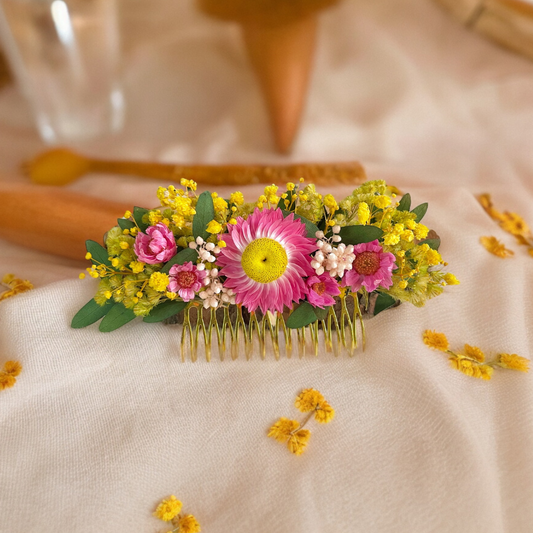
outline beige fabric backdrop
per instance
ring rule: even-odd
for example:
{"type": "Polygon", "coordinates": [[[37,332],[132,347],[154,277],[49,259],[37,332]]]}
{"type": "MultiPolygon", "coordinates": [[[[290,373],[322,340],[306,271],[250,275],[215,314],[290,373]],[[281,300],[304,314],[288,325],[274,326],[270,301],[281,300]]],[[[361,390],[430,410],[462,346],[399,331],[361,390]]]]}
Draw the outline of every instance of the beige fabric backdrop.
{"type": "MultiPolygon", "coordinates": [[[[454,345],[477,344],[493,354],[503,350],[532,357],[533,261],[484,214],[472,195],[482,190],[491,191],[502,208],[513,208],[531,219],[533,157],[529,146],[533,127],[533,64],[502,51],[457,26],[432,4],[419,0],[391,0],[375,3],[350,1],[323,17],[320,48],[302,133],[292,159],[362,159],[373,177],[383,177],[412,192],[415,202],[431,201],[427,221],[443,236],[443,253],[462,283],[421,309],[405,306],[368,321],[369,349],[354,358],[326,356],[286,360],[180,363],[177,351],[178,330],[161,325],[131,324],[112,334],[99,334],[95,327],[73,331],[68,326],[73,313],[91,297],[96,283],[77,280],[80,265],[0,243],[0,273],[14,272],[35,282],[38,290],[0,303],[0,360],[19,359],[25,367],[15,387],[0,394],[0,531],[8,533],[73,531],[88,532],[166,531],[150,514],[158,500],[174,492],[209,532],[435,532],[530,532],[533,521],[531,498],[533,491],[533,391],[530,375],[501,371],[487,384],[450,370],[443,355],[426,349],[420,338],[424,328],[444,330],[454,345]],[[267,428],[280,416],[296,416],[293,398],[303,387],[318,387],[338,412],[329,426],[313,425],[309,450],[301,457],[291,456],[283,446],[266,437],[267,428]],[[495,234],[518,252],[506,262],[488,254],[478,243],[480,235],[495,234]]],[[[274,160],[256,85],[246,66],[236,30],[204,19],[189,10],[189,3],[174,3],[149,17],[131,7],[127,28],[138,28],[127,44],[126,87],[131,109],[128,125],[123,137],[84,148],[114,154],[184,161],[274,160]]],[[[0,168],[8,173],[40,146],[20,96],[11,88],[0,93],[0,168]]],[[[86,177],[71,188],[97,196],[120,196],[133,203],[144,203],[158,184],[132,179],[86,177]]]]}

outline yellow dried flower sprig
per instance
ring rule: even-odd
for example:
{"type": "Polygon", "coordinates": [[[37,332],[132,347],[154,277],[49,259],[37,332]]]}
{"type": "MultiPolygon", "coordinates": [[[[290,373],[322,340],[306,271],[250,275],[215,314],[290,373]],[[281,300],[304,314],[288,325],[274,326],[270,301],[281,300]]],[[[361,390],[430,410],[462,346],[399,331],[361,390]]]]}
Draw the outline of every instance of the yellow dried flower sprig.
{"type": "Polygon", "coordinates": [[[423,342],[429,347],[449,354],[449,360],[452,367],[469,376],[486,380],[491,380],[495,367],[505,368],[524,372],[528,372],[530,360],[514,354],[499,353],[494,361],[487,362],[483,351],[478,347],[465,344],[463,353],[457,353],[449,349],[449,342],[445,334],[429,330],[426,330],[423,335],[423,342]]]}
{"type": "Polygon", "coordinates": [[[0,390],[4,390],[13,386],[16,382],[16,377],[20,374],[22,370],[22,366],[19,362],[15,361],[7,361],[4,365],[3,369],[0,373],[0,390]]]}
{"type": "Polygon", "coordinates": [[[171,524],[175,527],[167,533],[199,533],[201,529],[200,525],[194,515],[188,514],[183,516],[180,514],[182,507],[182,502],[176,499],[176,498],[173,494],[167,499],[162,500],[157,507],[153,515],[163,521],[172,523],[171,524]]]}
{"type": "Polygon", "coordinates": [[[313,416],[318,423],[328,423],[334,418],[335,414],[334,410],[319,391],[312,389],[304,389],[297,397],[295,401],[295,405],[298,410],[309,415],[301,422],[282,417],[269,429],[268,436],[275,439],[279,442],[286,443],[290,452],[296,455],[301,455],[305,450],[310,438],[311,434],[309,430],[303,428],[313,416]]]}
{"type": "Polygon", "coordinates": [[[480,239],[481,244],[485,247],[485,249],[494,255],[501,258],[506,258],[510,257],[514,255],[513,251],[505,247],[505,245],[501,242],[494,236],[482,236],[480,239]]]}
{"type": "Polygon", "coordinates": [[[33,284],[29,281],[18,278],[13,274],[6,274],[2,279],[1,285],[7,289],[0,293],[0,301],[16,295],[33,289],[34,288],[33,284]]]}
{"type": "MultiPolygon", "coordinates": [[[[519,244],[528,247],[528,253],[533,257],[533,235],[528,225],[522,217],[516,213],[506,211],[501,212],[495,208],[489,194],[481,194],[478,199],[481,205],[490,217],[497,222],[503,230],[514,236],[519,244]]],[[[501,257],[506,257],[491,250],[482,242],[483,245],[492,253],[501,257]]],[[[493,236],[491,239],[497,241],[493,236]]],[[[504,253],[500,248],[500,253],[504,253]]],[[[496,246],[493,242],[492,247],[496,246]]]]}

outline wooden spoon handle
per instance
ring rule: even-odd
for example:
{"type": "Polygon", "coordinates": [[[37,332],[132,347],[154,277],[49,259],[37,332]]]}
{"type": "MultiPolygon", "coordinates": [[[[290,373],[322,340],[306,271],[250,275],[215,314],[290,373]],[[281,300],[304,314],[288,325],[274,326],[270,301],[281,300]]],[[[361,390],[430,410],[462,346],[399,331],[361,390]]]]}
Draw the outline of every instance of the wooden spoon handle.
{"type": "Polygon", "coordinates": [[[0,238],[36,250],[72,259],[83,260],[86,251],[84,242],[89,239],[102,243],[103,236],[109,230],[131,205],[123,203],[117,203],[70,192],[60,188],[31,186],[12,186],[0,183],[0,204],[2,208],[2,215],[0,219],[0,238]]]}
{"type": "Polygon", "coordinates": [[[181,165],[127,161],[90,160],[89,172],[98,172],[134,175],[161,180],[165,179],[179,182],[181,178],[191,179],[201,184],[216,186],[240,186],[261,183],[274,183],[283,184],[288,181],[296,181],[301,177],[318,185],[332,185],[340,183],[351,183],[356,184],[365,181],[366,175],[362,165],[357,162],[331,163],[305,163],[285,165],[181,165]]]}

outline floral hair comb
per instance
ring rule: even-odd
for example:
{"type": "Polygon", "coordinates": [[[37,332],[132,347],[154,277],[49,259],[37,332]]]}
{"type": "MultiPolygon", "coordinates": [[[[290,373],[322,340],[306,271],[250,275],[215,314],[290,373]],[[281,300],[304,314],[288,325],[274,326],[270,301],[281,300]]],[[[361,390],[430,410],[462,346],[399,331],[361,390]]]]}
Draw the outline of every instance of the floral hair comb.
{"type": "Polygon", "coordinates": [[[411,197],[406,193],[398,203],[395,189],[382,181],[368,181],[339,203],[329,194],[321,196],[313,184],[289,183],[281,196],[276,185],[268,186],[256,202],[246,204],[242,192],[235,192],[226,199],[208,191],[196,196],[196,182],[181,180],[182,189],[159,187],[157,194],[162,207],[151,209],[135,207],[132,214],[129,210],[105,236],[105,248],[93,241],[87,241],[87,257],[93,264],[87,271],[91,277],[100,279],[96,295],[74,317],[71,327],[82,328],[101,320],[99,331],[110,332],[141,316],[146,323],[163,322],[181,324],[180,356],[196,360],[199,344],[210,361],[214,336],[221,360],[227,355],[236,358],[242,352],[248,359],[256,352],[265,357],[269,343],[277,359],[284,351],[289,358],[295,345],[301,358],[309,347],[316,355],[322,347],[337,355],[344,349],[353,355],[360,334],[364,348],[365,336],[363,316],[373,316],[402,302],[423,306],[428,299],[441,294],[445,286],[457,284],[455,276],[442,270],[446,265],[438,251],[441,239],[421,223],[429,205],[423,204],[411,210],[411,197]]]}

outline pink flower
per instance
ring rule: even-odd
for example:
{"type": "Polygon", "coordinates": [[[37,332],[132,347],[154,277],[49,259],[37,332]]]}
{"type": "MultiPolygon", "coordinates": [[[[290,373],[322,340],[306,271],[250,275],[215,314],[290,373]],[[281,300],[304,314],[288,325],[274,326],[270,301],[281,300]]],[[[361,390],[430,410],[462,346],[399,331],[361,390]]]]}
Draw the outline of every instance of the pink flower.
{"type": "Polygon", "coordinates": [[[292,215],[285,217],[280,209],[270,209],[261,211],[257,209],[245,221],[241,216],[237,220],[237,224],[228,226],[229,233],[223,236],[227,246],[221,249],[217,262],[222,268],[219,275],[227,277],[224,286],[234,291],[236,302],[244,305],[249,311],[253,311],[259,307],[263,312],[270,311],[283,312],[284,306],[292,307],[292,303],[305,298],[307,291],[304,279],[313,274],[313,270],[310,265],[310,254],[317,249],[315,239],[306,238],[306,226],[292,215]]]}
{"type": "Polygon", "coordinates": [[[350,286],[352,292],[357,292],[363,285],[369,293],[380,287],[389,288],[392,284],[392,271],[395,266],[395,257],[393,253],[384,252],[377,239],[371,242],[359,244],[354,246],[355,259],[352,264],[352,269],[347,272],[343,279],[343,286],[350,286]]]}
{"type": "Polygon", "coordinates": [[[149,264],[155,264],[167,261],[175,255],[177,249],[173,233],[168,228],[164,223],[158,223],[146,229],[146,233],[139,232],[136,238],[134,246],[134,250],[140,261],[149,264]]]}
{"type": "Polygon", "coordinates": [[[193,299],[196,292],[198,292],[203,285],[203,280],[207,277],[207,272],[204,270],[198,270],[197,266],[191,262],[187,262],[182,265],[173,265],[169,272],[169,282],[167,290],[171,292],[176,293],[181,297],[183,301],[187,302],[193,299]]]}
{"type": "Polygon", "coordinates": [[[338,296],[340,292],[337,281],[328,273],[325,273],[319,276],[314,275],[308,278],[306,281],[308,291],[307,296],[308,302],[315,307],[319,307],[323,308],[335,304],[334,296],[338,296]]]}

